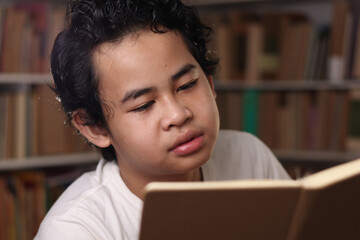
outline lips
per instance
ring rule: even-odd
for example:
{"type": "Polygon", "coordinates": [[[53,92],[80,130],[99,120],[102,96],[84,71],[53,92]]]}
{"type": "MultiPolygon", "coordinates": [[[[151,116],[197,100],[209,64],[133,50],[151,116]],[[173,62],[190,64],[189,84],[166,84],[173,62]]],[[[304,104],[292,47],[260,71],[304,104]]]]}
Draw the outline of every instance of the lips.
{"type": "Polygon", "coordinates": [[[175,153],[177,155],[182,156],[191,154],[195,152],[201,148],[203,146],[204,142],[204,136],[202,133],[195,131],[189,131],[184,134],[178,137],[175,141],[170,148],[170,151],[175,153]]]}

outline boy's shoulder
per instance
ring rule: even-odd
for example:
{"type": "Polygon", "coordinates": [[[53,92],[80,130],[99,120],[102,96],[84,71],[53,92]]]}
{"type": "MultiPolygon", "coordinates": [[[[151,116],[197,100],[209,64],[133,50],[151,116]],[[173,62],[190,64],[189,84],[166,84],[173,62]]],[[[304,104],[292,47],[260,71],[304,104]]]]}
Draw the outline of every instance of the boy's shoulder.
{"type": "Polygon", "coordinates": [[[121,227],[127,222],[137,220],[141,207],[141,201],[129,193],[129,190],[122,185],[121,179],[116,162],[108,162],[102,159],[99,163],[96,170],[84,174],[72,183],[59,198],[49,211],[41,225],[39,231],[39,235],[48,233],[43,233],[42,229],[51,230],[60,234],[68,228],[88,234],[94,237],[98,235],[99,239],[108,239],[103,237],[109,235],[123,236],[125,230],[121,227]]]}
{"type": "Polygon", "coordinates": [[[247,156],[256,154],[260,151],[267,150],[268,148],[255,136],[251,134],[246,132],[228,129],[223,129],[219,131],[219,135],[215,147],[215,153],[221,152],[223,155],[226,151],[229,155],[235,152],[237,154],[239,153],[249,155],[247,156]]]}
{"type": "Polygon", "coordinates": [[[210,161],[204,165],[203,170],[208,171],[211,176],[209,180],[220,180],[243,179],[251,179],[288,178],[287,174],[277,159],[268,147],[259,139],[255,136],[249,133],[235,130],[220,130],[218,138],[210,161]]]}
{"type": "Polygon", "coordinates": [[[109,197],[107,189],[109,184],[107,183],[108,177],[104,172],[105,161],[101,160],[100,161],[97,166],[96,170],[85,173],[78,178],[64,191],[51,208],[44,219],[45,223],[47,220],[54,219],[74,220],[81,215],[94,214],[95,211],[101,211],[101,204],[97,204],[98,201],[109,197]],[[90,210],[89,208],[93,208],[90,210]]]}

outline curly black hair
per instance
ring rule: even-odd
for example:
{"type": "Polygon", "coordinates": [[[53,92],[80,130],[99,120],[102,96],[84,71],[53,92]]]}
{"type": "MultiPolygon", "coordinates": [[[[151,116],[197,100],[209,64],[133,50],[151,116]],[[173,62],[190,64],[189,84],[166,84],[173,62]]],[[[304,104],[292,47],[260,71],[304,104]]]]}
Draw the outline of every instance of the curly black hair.
{"type": "MultiPolygon", "coordinates": [[[[72,120],[73,112],[80,109],[84,112],[83,116],[85,125],[92,125],[107,126],[98,89],[99,79],[94,68],[93,52],[100,44],[119,41],[125,37],[142,29],[149,28],[156,33],[163,33],[170,30],[175,30],[181,34],[191,53],[207,75],[213,75],[220,61],[215,57],[210,57],[206,44],[211,40],[212,29],[201,22],[197,11],[193,8],[185,5],[179,0],[76,0],[69,3],[67,11],[65,28],[56,38],[51,55],[51,70],[55,84],[53,88],[70,120],[72,120]]],[[[115,149],[111,146],[100,149],[105,160],[116,160],[115,149]]]]}

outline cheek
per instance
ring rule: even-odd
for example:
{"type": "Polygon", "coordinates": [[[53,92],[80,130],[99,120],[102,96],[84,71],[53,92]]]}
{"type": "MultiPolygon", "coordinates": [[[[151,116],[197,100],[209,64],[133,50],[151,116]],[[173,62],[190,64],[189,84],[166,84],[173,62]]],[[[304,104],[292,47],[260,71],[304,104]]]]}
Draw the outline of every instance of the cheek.
{"type": "Polygon", "coordinates": [[[201,97],[194,100],[196,104],[196,112],[200,114],[199,116],[205,121],[208,122],[214,122],[215,125],[218,120],[219,116],[217,107],[213,93],[211,91],[207,91],[203,93],[201,97]]]}
{"type": "Polygon", "coordinates": [[[153,131],[154,127],[152,127],[153,123],[150,119],[144,120],[140,118],[134,118],[128,117],[130,118],[124,118],[112,121],[112,126],[111,130],[112,136],[112,143],[117,150],[125,152],[128,151],[132,151],[137,150],[134,152],[148,152],[153,150],[149,143],[153,143],[156,133],[153,131]]]}

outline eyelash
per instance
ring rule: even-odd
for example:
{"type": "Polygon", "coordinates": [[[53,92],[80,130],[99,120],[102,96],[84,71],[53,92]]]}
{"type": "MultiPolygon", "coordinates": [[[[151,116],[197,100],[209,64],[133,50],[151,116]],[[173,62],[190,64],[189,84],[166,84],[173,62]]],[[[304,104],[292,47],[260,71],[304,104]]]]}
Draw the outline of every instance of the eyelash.
{"type": "Polygon", "coordinates": [[[176,91],[177,92],[191,89],[193,87],[197,84],[198,80],[199,79],[195,79],[195,80],[188,83],[179,87],[176,91]]]}
{"type": "Polygon", "coordinates": [[[140,106],[139,107],[132,110],[134,112],[142,112],[148,110],[155,102],[156,101],[152,101],[148,102],[140,106]]]}
{"type": "MultiPolygon", "coordinates": [[[[156,101],[150,101],[132,110],[134,112],[143,112],[149,109],[155,102],[156,101]]],[[[186,90],[185,91],[190,89],[196,85],[198,81],[198,79],[197,79],[193,81],[184,85],[183,85],[176,90],[176,92],[182,91],[186,90]]]]}

